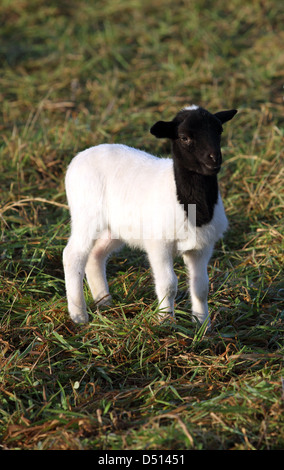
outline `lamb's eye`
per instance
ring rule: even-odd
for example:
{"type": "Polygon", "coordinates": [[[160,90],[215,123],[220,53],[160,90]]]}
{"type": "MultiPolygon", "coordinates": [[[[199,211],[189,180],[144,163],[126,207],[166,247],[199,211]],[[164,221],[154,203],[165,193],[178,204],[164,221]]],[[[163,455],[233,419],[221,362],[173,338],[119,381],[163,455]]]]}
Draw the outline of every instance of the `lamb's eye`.
{"type": "Polygon", "coordinates": [[[181,134],[180,139],[183,143],[190,144],[191,142],[191,138],[187,136],[183,135],[182,136],[181,134]]]}

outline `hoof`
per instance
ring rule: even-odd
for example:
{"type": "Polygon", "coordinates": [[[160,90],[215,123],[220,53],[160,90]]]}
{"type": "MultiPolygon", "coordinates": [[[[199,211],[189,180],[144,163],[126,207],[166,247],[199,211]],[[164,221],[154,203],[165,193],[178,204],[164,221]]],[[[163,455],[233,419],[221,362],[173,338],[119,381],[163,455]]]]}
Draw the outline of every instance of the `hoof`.
{"type": "Polygon", "coordinates": [[[160,324],[167,323],[175,324],[176,322],[176,320],[175,315],[169,312],[160,312],[158,315],[158,319],[160,324]]]}
{"type": "Polygon", "coordinates": [[[89,317],[87,313],[79,313],[81,314],[71,315],[70,316],[71,318],[74,323],[79,324],[84,324],[88,323],[89,319],[89,317]]]}
{"type": "Polygon", "coordinates": [[[112,303],[112,299],[111,295],[107,294],[103,297],[100,297],[99,299],[95,301],[97,306],[99,307],[102,306],[110,306],[112,303]]]}

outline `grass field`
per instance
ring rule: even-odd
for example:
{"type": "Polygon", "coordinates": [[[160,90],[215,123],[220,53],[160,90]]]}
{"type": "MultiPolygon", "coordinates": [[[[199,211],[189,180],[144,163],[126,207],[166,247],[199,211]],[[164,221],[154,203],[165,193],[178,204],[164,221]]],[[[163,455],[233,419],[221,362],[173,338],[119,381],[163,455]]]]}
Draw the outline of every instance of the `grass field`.
{"type": "Polygon", "coordinates": [[[191,0],[108,0],[88,1],[2,0],[0,7],[0,98],[1,102],[0,181],[0,215],[1,233],[0,256],[0,444],[3,449],[66,449],[269,450],[284,449],[283,335],[284,331],[283,298],[283,66],[283,4],[277,0],[191,0]],[[220,186],[231,229],[217,246],[209,268],[210,282],[209,304],[213,330],[206,335],[191,321],[184,265],[178,257],[174,263],[179,282],[176,326],[158,325],[157,306],[148,263],[143,253],[125,248],[110,261],[107,271],[115,306],[97,313],[86,285],[91,322],[84,326],[75,326],[67,315],[62,263],[62,252],[69,234],[69,218],[64,189],[64,174],[71,159],[81,149],[104,142],[121,142],[160,155],[169,155],[168,142],[155,140],[148,130],[159,119],[171,119],[182,106],[196,103],[214,112],[237,107],[239,111],[233,122],[226,124],[223,140],[224,165],[220,175],[220,186]]]}

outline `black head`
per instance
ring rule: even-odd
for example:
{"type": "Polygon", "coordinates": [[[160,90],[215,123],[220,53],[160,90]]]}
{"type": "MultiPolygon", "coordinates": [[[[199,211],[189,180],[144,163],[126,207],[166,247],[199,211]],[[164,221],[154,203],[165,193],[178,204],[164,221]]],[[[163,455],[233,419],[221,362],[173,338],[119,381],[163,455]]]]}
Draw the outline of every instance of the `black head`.
{"type": "Polygon", "coordinates": [[[222,161],[221,144],[222,124],[232,119],[238,110],[233,110],[223,111],[212,114],[204,109],[199,107],[192,106],[181,110],[172,121],[167,122],[163,121],[159,121],[151,128],[150,132],[158,138],[169,138],[172,142],[173,154],[174,160],[178,161],[183,167],[193,172],[205,175],[210,175],[217,174],[220,169],[222,161]]]}

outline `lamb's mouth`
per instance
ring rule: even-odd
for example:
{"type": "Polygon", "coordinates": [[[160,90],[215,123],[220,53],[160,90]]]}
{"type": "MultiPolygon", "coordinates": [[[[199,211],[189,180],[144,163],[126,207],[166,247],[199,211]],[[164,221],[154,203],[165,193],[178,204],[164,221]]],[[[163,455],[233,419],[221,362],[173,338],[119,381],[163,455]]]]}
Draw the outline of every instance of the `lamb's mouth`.
{"type": "Polygon", "coordinates": [[[213,173],[211,174],[216,174],[220,171],[221,167],[221,165],[213,166],[206,163],[204,163],[204,166],[209,170],[211,170],[209,171],[213,173]]]}

